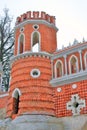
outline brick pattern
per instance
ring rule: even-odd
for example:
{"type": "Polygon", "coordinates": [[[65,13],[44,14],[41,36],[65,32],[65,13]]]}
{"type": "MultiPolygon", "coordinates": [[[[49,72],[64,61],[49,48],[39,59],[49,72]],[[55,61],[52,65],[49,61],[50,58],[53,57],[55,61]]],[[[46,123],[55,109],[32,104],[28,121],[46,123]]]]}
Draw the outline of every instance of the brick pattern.
{"type": "Polygon", "coordinates": [[[49,83],[49,81],[51,78],[51,66],[50,59],[48,59],[44,57],[29,57],[22,59],[22,58],[17,61],[15,61],[12,67],[11,75],[10,92],[8,107],[7,114],[10,115],[12,114],[13,110],[13,101],[12,94],[14,90],[16,87],[19,88],[22,94],[19,98],[19,109],[18,114],[27,113],[25,112],[32,113],[38,113],[50,115],[54,115],[54,105],[53,92],[52,88],[49,83]],[[33,78],[30,74],[31,70],[36,68],[40,70],[41,75],[37,78],[33,78]]]}
{"type": "MultiPolygon", "coordinates": [[[[13,118],[18,115],[25,113],[34,114],[45,114],[55,116],[57,117],[72,116],[72,111],[68,110],[67,109],[67,102],[69,102],[71,98],[71,95],[76,94],[78,94],[81,99],[85,100],[87,104],[87,80],[85,80],[74,83],[61,86],[54,88],[49,84],[49,82],[52,78],[52,72],[54,76],[55,74],[55,69],[53,73],[52,70],[51,59],[48,58],[43,56],[36,56],[33,55],[29,57],[22,57],[16,60],[12,63],[11,76],[10,90],[8,99],[7,116],[12,116],[12,118],[13,118]],[[12,96],[12,94],[15,88],[17,88],[21,91],[21,95],[19,98],[19,103],[18,114],[13,114],[13,111],[15,107],[14,99],[12,96]],[[37,78],[33,78],[30,74],[32,70],[33,69],[39,69],[40,71],[40,76],[37,78]],[[77,88],[72,88],[73,84],[77,84],[77,88]],[[61,91],[56,91],[59,87],[61,91]]],[[[57,47],[56,35],[57,29],[55,26],[55,18],[43,12],[39,13],[40,12],[33,12],[31,13],[30,11],[26,13],[17,18],[16,26],[15,31],[15,42],[14,55],[17,56],[18,54],[18,39],[21,33],[23,33],[25,38],[24,46],[23,51],[26,52],[31,51],[31,38],[32,34],[35,30],[33,27],[34,23],[25,23],[26,20],[39,20],[39,25],[38,23],[39,28],[37,30],[40,34],[40,47],[42,52],[47,52],[56,55],[58,55],[64,51],[68,50],[71,48],[57,52],[55,52],[57,47]],[[40,20],[45,20],[46,24],[42,23],[42,21],[40,25],[40,20]],[[22,27],[24,28],[23,32],[19,32],[22,27]],[[23,24],[19,24],[22,23],[23,21],[23,24]],[[47,25],[49,24],[50,26],[47,25]]],[[[68,54],[66,58],[67,66],[67,74],[70,74],[69,65],[69,61],[71,56],[74,55],[78,57],[78,67],[79,71],[81,70],[80,59],[80,54],[77,49],[77,52],[68,54]]],[[[55,64],[58,59],[62,61],[63,65],[64,75],[66,74],[65,67],[65,63],[63,55],[61,57],[57,58],[53,61],[53,65],[55,65],[55,64]]],[[[87,49],[83,49],[81,54],[82,56],[83,70],[85,70],[84,57],[84,55],[87,50],[87,49]]],[[[80,114],[87,114],[87,106],[86,104],[86,107],[82,108],[80,112],[80,114]]],[[[74,47],[83,46],[79,44],[74,47]]],[[[73,50],[74,46],[71,47],[73,50]]]]}
{"type": "Polygon", "coordinates": [[[82,108],[80,114],[87,114],[87,80],[83,80],[83,81],[78,82],[62,86],[60,86],[56,88],[55,89],[55,95],[54,93],[55,97],[54,95],[55,99],[55,115],[58,117],[72,116],[73,114],[72,115],[72,110],[70,111],[71,110],[67,110],[67,102],[69,102],[71,98],[71,95],[76,94],[78,94],[81,99],[85,100],[86,104],[86,107],[82,108]],[[77,88],[73,89],[72,86],[74,84],[78,85],[77,86],[77,88]],[[59,92],[58,93],[57,88],[61,88],[61,92],[59,92]]]}

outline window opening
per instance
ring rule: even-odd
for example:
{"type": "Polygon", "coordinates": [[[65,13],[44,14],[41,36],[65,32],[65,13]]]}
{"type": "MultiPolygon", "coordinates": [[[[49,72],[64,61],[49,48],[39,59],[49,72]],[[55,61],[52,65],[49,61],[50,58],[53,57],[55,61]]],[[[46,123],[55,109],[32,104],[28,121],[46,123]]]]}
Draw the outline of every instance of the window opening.
{"type": "Polygon", "coordinates": [[[61,77],[62,75],[62,65],[59,61],[56,66],[56,75],[57,77],[61,77]]]}
{"type": "Polygon", "coordinates": [[[40,47],[39,43],[40,45],[39,41],[40,43],[39,38],[39,34],[36,32],[34,32],[32,40],[32,51],[35,52],[39,52],[40,47]]]}
{"type": "Polygon", "coordinates": [[[23,53],[24,41],[24,37],[25,36],[21,35],[19,41],[19,54],[23,53]]]}
{"type": "Polygon", "coordinates": [[[75,57],[72,57],[71,62],[71,73],[76,73],[77,71],[77,61],[75,57]]]}
{"type": "Polygon", "coordinates": [[[19,94],[17,90],[15,93],[15,96],[13,98],[13,114],[17,114],[19,109],[19,94]]]}

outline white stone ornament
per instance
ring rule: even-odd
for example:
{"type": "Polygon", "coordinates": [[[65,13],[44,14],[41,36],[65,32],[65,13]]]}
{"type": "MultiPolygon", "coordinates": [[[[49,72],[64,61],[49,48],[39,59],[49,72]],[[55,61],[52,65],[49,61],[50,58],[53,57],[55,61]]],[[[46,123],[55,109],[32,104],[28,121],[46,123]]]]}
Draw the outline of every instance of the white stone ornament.
{"type": "Polygon", "coordinates": [[[78,94],[74,94],[76,95],[72,95],[71,99],[72,100],[68,102],[67,105],[67,110],[72,110],[72,114],[75,115],[79,115],[82,107],[83,109],[85,106],[85,100],[81,99],[80,100],[78,94]]]}
{"type": "Polygon", "coordinates": [[[63,90],[61,88],[57,88],[57,92],[61,92],[63,90]]]}
{"type": "Polygon", "coordinates": [[[78,88],[77,87],[77,84],[73,84],[72,87],[74,89],[78,88]]]}

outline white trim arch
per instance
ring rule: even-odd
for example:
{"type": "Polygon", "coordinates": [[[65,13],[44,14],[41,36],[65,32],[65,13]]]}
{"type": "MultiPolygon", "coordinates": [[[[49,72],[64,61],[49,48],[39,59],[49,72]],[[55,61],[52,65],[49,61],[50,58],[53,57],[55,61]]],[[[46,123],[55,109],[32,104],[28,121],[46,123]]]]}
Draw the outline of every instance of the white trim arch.
{"type": "Polygon", "coordinates": [[[78,58],[74,55],[72,55],[69,60],[69,74],[72,74],[71,62],[72,58],[75,58],[76,60],[76,74],[79,70],[78,62],[78,58]]]}
{"type": "Polygon", "coordinates": [[[84,61],[86,71],[87,69],[87,52],[85,52],[84,57],[84,61]]]}
{"type": "Polygon", "coordinates": [[[21,95],[21,90],[20,92],[19,88],[15,88],[12,94],[12,97],[17,99],[18,94],[20,97],[21,95]]]}
{"type": "Polygon", "coordinates": [[[23,36],[23,44],[22,42],[23,46],[23,50],[22,54],[24,52],[25,48],[25,37],[24,33],[21,33],[18,38],[18,52],[16,53],[20,54],[21,53],[20,50],[20,46],[21,42],[20,44],[21,36],[23,36]]]}
{"type": "Polygon", "coordinates": [[[33,31],[31,35],[31,50],[32,52],[40,52],[41,48],[41,37],[40,32],[36,31],[33,31]],[[36,50],[34,51],[33,48],[34,44],[33,46],[34,43],[32,42],[34,42],[33,39],[34,41],[33,37],[36,32],[38,36],[38,42],[35,42],[35,44],[39,45],[38,46],[36,50]]]}
{"type": "Polygon", "coordinates": [[[63,76],[64,72],[63,68],[63,64],[61,60],[57,60],[55,64],[55,78],[58,78],[57,73],[57,64],[60,63],[61,65],[61,76],[63,76]]]}

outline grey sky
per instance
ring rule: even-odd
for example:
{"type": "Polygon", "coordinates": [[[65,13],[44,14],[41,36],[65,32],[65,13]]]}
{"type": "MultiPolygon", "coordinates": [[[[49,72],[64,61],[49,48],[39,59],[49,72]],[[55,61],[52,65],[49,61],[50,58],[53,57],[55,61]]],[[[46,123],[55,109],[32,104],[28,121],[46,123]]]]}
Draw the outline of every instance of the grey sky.
{"type": "Polygon", "coordinates": [[[28,11],[44,11],[49,14],[52,15],[56,16],[56,25],[59,29],[59,31],[57,35],[58,43],[58,47],[61,48],[63,44],[65,46],[67,46],[71,41],[71,45],[73,42],[75,37],[79,42],[81,42],[84,36],[85,40],[87,40],[87,0],[22,0],[1,0],[0,3],[0,16],[2,13],[2,11],[4,7],[10,8],[9,9],[11,14],[14,16],[14,21],[16,18],[16,17],[28,11]]]}

